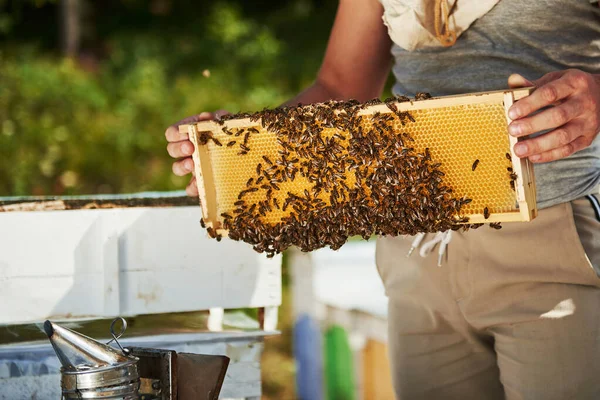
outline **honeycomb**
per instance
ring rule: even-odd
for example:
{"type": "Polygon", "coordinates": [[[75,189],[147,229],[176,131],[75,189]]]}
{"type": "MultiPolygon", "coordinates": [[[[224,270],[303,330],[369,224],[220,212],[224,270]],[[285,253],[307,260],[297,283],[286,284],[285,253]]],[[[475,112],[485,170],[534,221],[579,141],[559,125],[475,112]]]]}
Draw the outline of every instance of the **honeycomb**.
{"type": "MultiPolygon", "coordinates": [[[[410,111],[415,121],[402,126],[397,120],[394,124],[396,130],[408,132],[415,140],[413,144],[417,152],[423,152],[429,147],[433,161],[441,163],[440,169],[446,174],[444,178],[445,183],[451,187],[457,197],[469,197],[473,201],[461,208],[465,215],[482,214],[486,206],[491,214],[518,211],[515,193],[509,186],[510,179],[507,170],[513,164],[505,157],[510,150],[503,104],[472,104],[432,109],[423,109],[410,111]],[[475,160],[480,160],[473,172],[472,168],[475,160]]],[[[372,125],[367,117],[365,126],[372,125]]]]}
{"type": "MultiPolygon", "coordinates": [[[[511,153],[504,104],[501,97],[495,96],[495,102],[474,96],[469,100],[440,103],[437,99],[397,103],[398,109],[409,111],[414,122],[403,122],[397,117],[393,122],[395,133],[406,132],[415,140],[411,145],[419,154],[429,150],[433,162],[441,163],[440,169],[444,174],[443,183],[451,187],[455,197],[473,199],[461,208],[461,214],[472,219],[478,215],[477,222],[482,221],[485,207],[492,216],[489,221],[515,220],[515,214],[519,214],[519,204],[515,191],[511,188],[508,168],[514,165],[506,155],[511,153]],[[472,170],[477,159],[477,167],[472,170]]],[[[217,215],[206,215],[206,207],[204,218],[208,225],[217,229],[222,227],[222,213],[232,214],[240,192],[246,188],[249,179],[256,179],[258,165],[263,170],[270,167],[269,162],[275,162],[283,149],[276,134],[262,127],[261,122],[246,118],[226,121],[223,126],[211,121],[197,123],[197,130],[211,131],[221,146],[212,141],[195,144],[200,157],[208,157],[210,161],[210,177],[203,173],[205,182],[215,186],[215,198],[205,198],[205,202],[215,202],[217,215]],[[244,130],[249,128],[257,129],[246,139],[247,153],[239,149],[244,142],[244,130]]],[[[297,175],[293,181],[278,182],[279,190],[272,191],[272,197],[281,205],[290,192],[300,197],[314,185],[307,178],[297,175]]],[[[360,124],[366,132],[372,127],[372,114],[377,113],[392,113],[385,105],[376,105],[362,109],[360,124]]],[[[290,210],[273,209],[261,218],[264,223],[275,224],[290,213],[290,210]]],[[[260,190],[243,196],[247,204],[257,204],[265,199],[265,190],[260,190]]],[[[326,128],[321,133],[321,137],[332,137],[337,133],[348,137],[348,133],[335,128],[326,128]]],[[[353,172],[347,169],[345,183],[353,186],[356,180],[353,172]]],[[[342,142],[343,152],[348,150],[348,141],[342,142]]],[[[308,160],[296,155],[299,164],[308,160]]],[[[322,201],[329,203],[328,196],[322,195],[322,201]]]]}

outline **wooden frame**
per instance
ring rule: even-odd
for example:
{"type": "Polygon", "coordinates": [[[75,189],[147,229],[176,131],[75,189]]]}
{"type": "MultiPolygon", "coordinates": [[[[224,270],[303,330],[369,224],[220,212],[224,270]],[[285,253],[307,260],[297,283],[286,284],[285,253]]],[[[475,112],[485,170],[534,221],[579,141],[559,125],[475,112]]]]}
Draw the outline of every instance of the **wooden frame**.
{"type": "MultiPolygon", "coordinates": [[[[220,218],[217,214],[216,194],[217,190],[212,170],[211,157],[208,146],[198,146],[198,133],[204,131],[217,131],[224,127],[229,128],[255,127],[261,124],[260,120],[252,121],[248,118],[228,120],[221,125],[211,120],[179,126],[179,132],[187,133],[195,148],[193,155],[199,198],[206,226],[215,229],[218,234],[226,235],[228,231],[221,228],[220,223],[220,218]]],[[[514,145],[519,139],[513,137],[506,133],[509,139],[513,170],[517,175],[515,189],[519,211],[491,214],[487,219],[481,214],[469,214],[469,223],[507,222],[530,221],[537,215],[535,184],[532,164],[526,159],[519,159],[514,152],[514,145]]],[[[532,88],[503,90],[438,97],[425,100],[402,102],[395,102],[398,111],[406,111],[442,108],[463,105],[478,104],[503,104],[508,125],[512,121],[508,116],[508,110],[514,102],[529,95],[532,88]]],[[[378,112],[383,114],[392,112],[384,103],[365,107],[357,115],[370,115],[378,112]]]]}
{"type": "MultiPolygon", "coordinates": [[[[528,158],[518,158],[514,151],[514,147],[517,142],[523,140],[522,138],[516,138],[509,135],[510,150],[513,167],[513,171],[517,174],[517,180],[515,183],[515,190],[519,207],[521,221],[529,221],[533,219],[537,216],[536,194],[536,189],[533,169],[533,165],[528,158]]],[[[526,96],[517,96],[515,92],[504,92],[504,102],[507,124],[511,124],[512,120],[508,115],[508,110],[515,101],[526,96]]],[[[528,95],[530,90],[528,88],[528,95]]]]}

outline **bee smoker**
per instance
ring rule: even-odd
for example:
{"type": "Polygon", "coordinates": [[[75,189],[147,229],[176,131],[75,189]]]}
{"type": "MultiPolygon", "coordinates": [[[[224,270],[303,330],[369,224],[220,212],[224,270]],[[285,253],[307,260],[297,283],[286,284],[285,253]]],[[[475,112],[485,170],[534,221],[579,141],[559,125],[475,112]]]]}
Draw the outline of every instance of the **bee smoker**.
{"type": "Polygon", "coordinates": [[[105,344],[49,321],[44,322],[44,329],[61,363],[61,378],[62,400],[82,399],[127,400],[217,400],[229,362],[229,358],[222,356],[191,354],[159,349],[135,347],[123,348],[118,340],[126,329],[126,321],[122,318],[117,318],[111,323],[110,330],[113,339],[105,344]],[[115,334],[114,329],[116,321],[121,321],[122,326],[120,334],[115,334]],[[108,346],[113,340],[119,349],[108,346]]]}
{"type": "MultiPolygon", "coordinates": [[[[120,351],[81,334],[46,320],[44,324],[44,329],[62,365],[61,376],[62,400],[81,399],[104,399],[139,400],[140,378],[138,368],[138,358],[131,356],[124,349],[120,351]]],[[[115,320],[111,326],[111,332],[114,325],[115,320]]]]}

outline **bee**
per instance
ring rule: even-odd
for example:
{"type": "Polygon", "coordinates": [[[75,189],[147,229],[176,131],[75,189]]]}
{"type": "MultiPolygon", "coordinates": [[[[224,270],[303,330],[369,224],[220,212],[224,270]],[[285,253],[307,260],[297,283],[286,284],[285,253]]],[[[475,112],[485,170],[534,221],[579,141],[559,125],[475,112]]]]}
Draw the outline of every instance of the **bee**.
{"type": "Polygon", "coordinates": [[[424,92],[417,92],[415,95],[415,99],[416,101],[429,99],[432,98],[431,94],[424,92]]]}
{"type": "Polygon", "coordinates": [[[517,178],[517,174],[513,172],[512,171],[509,175],[512,181],[516,180],[517,178]]]}
{"type": "Polygon", "coordinates": [[[506,160],[512,161],[512,159],[510,153],[507,152],[505,155],[505,157],[508,159],[506,160]]]}
{"type": "Polygon", "coordinates": [[[485,207],[483,212],[484,218],[484,219],[488,219],[490,215],[490,213],[488,207],[485,207]]]}
{"type": "Polygon", "coordinates": [[[515,181],[513,180],[510,181],[510,186],[513,191],[517,190],[515,188],[515,181]]]}
{"type": "Polygon", "coordinates": [[[227,147],[231,147],[236,144],[236,141],[234,140],[230,141],[226,144],[227,147]]]}
{"type": "Polygon", "coordinates": [[[217,139],[213,137],[211,138],[214,143],[218,146],[222,146],[221,142],[217,139]]]}
{"type": "Polygon", "coordinates": [[[256,167],[256,174],[259,175],[260,175],[262,167],[263,166],[259,163],[256,167]]]}
{"type": "Polygon", "coordinates": [[[200,219],[200,224],[202,228],[206,228],[206,226],[205,222],[203,218],[200,219]]]}
{"type": "Polygon", "coordinates": [[[250,177],[246,183],[246,187],[248,187],[253,183],[254,179],[252,176],[251,179],[250,177]]]}
{"type": "Polygon", "coordinates": [[[240,144],[240,149],[242,149],[242,151],[246,153],[250,151],[250,147],[249,149],[245,144],[240,144]]]}
{"type": "MultiPolygon", "coordinates": [[[[380,99],[378,98],[374,98],[370,100],[369,99],[366,103],[365,101],[363,108],[365,106],[368,106],[380,104],[382,103],[380,99]]],[[[391,98],[392,99],[391,101],[395,100],[393,99],[395,98],[391,98]]]]}
{"type": "Polygon", "coordinates": [[[397,107],[393,102],[395,99],[391,99],[393,100],[387,101],[385,103],[389,110],[390,110],[395,113],[397,113],[398,112],[397,107]]]}
{"type": "Polygon", "coordinates": [[[475,170],[477,167],[480,161],[478,160],[480,159],[476,159],[472,165],[472,171],[476,171],[475,170]]]}
{"type": "MultiPolygon", "coordinates": [[[[408,140],[412,142],[416,141],[412,138],[412,136],[406,132],[403,132],[402,135],[404,137],[408,140]]],[[[412,151],[412,148],[411,149],[412,151]]]]}
{"type": "Polygon", "coordinates": [[[513,168],[511,167],[507,167],[507,171],[509,172],[513,172],[513,168]]]}
{"type": "Polygon", "coordinates": [[[198,132],[198,140],[199,144],[204,145],[206,145],[211,138],[212,140],[212,132],[210,131],[200,131],[202,132],[198,132]]]}
{"type": "Polygon", "coordinates": [[[410,113],[406,112],[402,114],[404,115],[403,116],[407,118],[412,122],[415,122],[415,119],[414,118],[410,113]]]}
{"type": "Polygon", "coordinates": [[[262,157],[265,162],[269,165],[273,165],[272,161],[265,155],[262,156],[262,157]]]}
{"type": "Polygon", "coordinates": [[[492,228],[498,230],[502,228],[501,223],[497,222],[493,223],[491,223],[489,224],[490,228],[492,228]]]}

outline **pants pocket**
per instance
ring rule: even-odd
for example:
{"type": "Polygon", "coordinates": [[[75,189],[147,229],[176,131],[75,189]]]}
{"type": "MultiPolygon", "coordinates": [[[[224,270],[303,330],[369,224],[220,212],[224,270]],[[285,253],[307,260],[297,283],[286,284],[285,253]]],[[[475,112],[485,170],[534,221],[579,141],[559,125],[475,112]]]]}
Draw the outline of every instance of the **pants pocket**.
{"type": "Polygon", "coordinates": [[[597,195],[590,195],[570,202],[572,213],[571,212],[570,224],[574,233],[577,237],[575,242],[578,247],[577,252],[582,259],[578,264],[583,265],[587,272],[592,272],[596,280],[596,284],[600,284],[600,206],[600,202],[597,195]]]}

